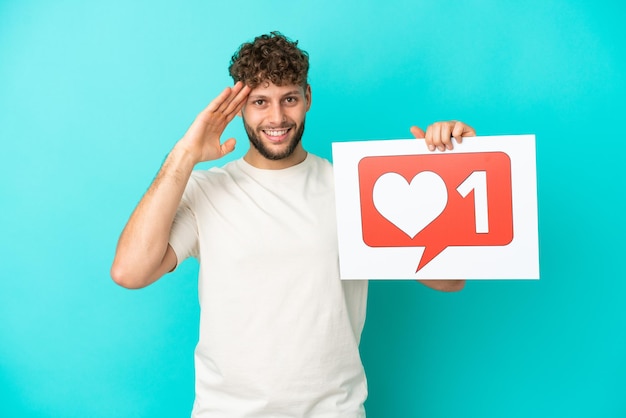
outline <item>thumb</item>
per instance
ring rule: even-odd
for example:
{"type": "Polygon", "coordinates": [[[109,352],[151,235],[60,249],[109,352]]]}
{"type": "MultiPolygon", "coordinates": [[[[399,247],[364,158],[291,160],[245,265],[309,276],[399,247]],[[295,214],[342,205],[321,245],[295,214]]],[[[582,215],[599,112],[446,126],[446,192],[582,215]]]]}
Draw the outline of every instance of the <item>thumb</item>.
{"type": "Polygon", "coordinates": [[[420,128],[416,126],[412,126],[410,129],[411,133],[413,134],[415,138],[420,139],[424,139],[425,137],[425,132],[420,128]]]}
{"type": "Polygon", "coordinates": [[[233,151],[235,147],[236,141],[234,138],[230,138],[224,142],[220,147],[222,155],[223,157],[233,151]]]}

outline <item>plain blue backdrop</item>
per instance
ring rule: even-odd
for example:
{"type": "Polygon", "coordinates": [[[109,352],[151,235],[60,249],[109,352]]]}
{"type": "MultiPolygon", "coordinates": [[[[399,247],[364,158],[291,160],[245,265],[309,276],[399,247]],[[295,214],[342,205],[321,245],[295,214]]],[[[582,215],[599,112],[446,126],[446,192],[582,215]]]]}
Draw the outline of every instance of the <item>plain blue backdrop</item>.
{"type": "MultiPolygon", "coordinates": [[[[361,348],[370,386],[369,417],[626,417],[626,276],[624,268],[624,140],[626,36],[623,1],[528,0],[523,2],[430,0],[342,1],[156,1],[0,0],[0,417],[186,417],[193,401],[193,350],[198,335],[197,262],[188,260],[178,271],[146,289],[132,292],[115,286],[108,273],[119,232],[167,154],[198,112],[230,82],[227,72],[228,60],[240,43],[272,30],[282,31],[310,53],[313,106],[307,118],[306,149],[330,159],[331,141],[408,138],[410,125],[454,118],[469,122],[483,135],[536,133],[537,139],[541,281],[471,281],[460,294],[441,294],[411,282],[371,282],[368,315],[361,348]]],[[[225,133],[240,140],[233,158],[244,154],[247,140],[238,120],[225,133]]]]}

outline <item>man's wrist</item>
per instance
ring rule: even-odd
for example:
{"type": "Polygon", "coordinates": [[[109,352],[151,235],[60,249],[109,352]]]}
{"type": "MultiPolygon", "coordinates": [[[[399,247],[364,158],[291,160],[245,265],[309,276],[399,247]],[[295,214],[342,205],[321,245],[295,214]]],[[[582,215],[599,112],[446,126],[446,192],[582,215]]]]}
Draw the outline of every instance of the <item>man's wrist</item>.
{"type": "Polygon", "coordinates": [[[191,171],[200,161],[201,163],[200,159],[195,152],[191,151],[186,145],[179,141],[173,148],[170,153],[168,157],[177,167],[184,168],[189,168],[191,171]]]}
{"type": "Polygon", "coordinates": [[[186,181],[196,165],[199,161],[191,151],[179,142],[173,148],[168,155],[162,167],[162,175],[168,176],[186,181]]]}

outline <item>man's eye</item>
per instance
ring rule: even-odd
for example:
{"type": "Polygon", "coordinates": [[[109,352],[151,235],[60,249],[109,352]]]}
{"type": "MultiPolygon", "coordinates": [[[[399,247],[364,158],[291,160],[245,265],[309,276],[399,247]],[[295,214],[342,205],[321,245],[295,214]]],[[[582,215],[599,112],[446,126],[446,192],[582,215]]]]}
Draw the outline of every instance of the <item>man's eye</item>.
{"type": "Polygon", "coordinates": [[[298,100],[294,97],[288,97],[284,100],[288,103],[294,103],[298,100]]]}
{"type": "Polygon", "coordinates": [[[258,99],[253,102],[255,105],[260,106],[264,104],[264,100],[260,99],[258,99]]]}

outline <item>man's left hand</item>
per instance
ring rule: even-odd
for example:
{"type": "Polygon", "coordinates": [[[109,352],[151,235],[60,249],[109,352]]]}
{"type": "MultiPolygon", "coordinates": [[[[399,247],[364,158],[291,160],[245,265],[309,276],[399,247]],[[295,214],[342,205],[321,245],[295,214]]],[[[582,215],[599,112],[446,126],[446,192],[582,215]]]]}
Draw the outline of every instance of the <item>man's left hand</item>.
{"type": "Polygon", "coordinates": [[[459,121],[445,121],[443,122],[437,122],[427,127],[426,132],[416,126],[412,126],[410,129],[411,133],[418,139],[425,139],[427,146],[430,151],[435,151],[437,148],[439,151],[452,150],[453,146],[452,138],[455,138],[458,144],[462,142],[463,137],[469,137],[476,136],[476,132],[471,126],[459,121]]]}

